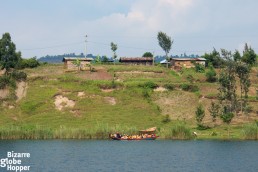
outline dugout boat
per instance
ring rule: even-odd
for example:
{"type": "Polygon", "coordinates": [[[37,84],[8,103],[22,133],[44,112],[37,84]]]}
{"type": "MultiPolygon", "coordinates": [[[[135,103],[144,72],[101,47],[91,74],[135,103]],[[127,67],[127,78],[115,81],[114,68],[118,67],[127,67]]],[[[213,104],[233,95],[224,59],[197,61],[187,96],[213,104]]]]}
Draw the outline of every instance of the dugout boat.
{"type": "Polygon", "coordinates": [[[110,139],[115,140],[154,140],[159,137],[155,134],[156,130],[156,127],[151,127],[153,128],[149,128],[145,130],[140,130],[138,135],[130,135],[122,134],[121,136],[121,134],[117,132],[116,134],[111,134],[109,135],[110,139]]]}

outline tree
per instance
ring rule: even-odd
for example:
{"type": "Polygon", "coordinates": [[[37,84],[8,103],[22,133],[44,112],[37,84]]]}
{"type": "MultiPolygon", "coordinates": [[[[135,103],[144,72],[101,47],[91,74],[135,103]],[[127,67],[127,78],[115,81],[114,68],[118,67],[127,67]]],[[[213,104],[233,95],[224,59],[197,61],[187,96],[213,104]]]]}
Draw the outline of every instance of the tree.
{"type": "Polygon", "coordinates": [[[236,66],[236,73],[239,79],[240,83],[240,100],[241,108],[241,112],[243,112],[243,107],[246,107],[247,105],[247,100],[248,96],[249,88],[251,84],[250,79],[250,67],[246,64],[242,62],[238,62],[236,66]],[[244,95],[244,100],[243,97],[243,93],[244,95]]]}
{"type": "Polygon", "coordinates": [[[194,63],[195,69],[196,72],[199,73],[204,73],[205,71],[205,66],[201,64],[197,63],[194,63]]]}
{"type": "Polygon", "coordinates": [[[225,66],[221,72],[218,80],[220,85],[219,90],[219,97],[220,102],[222,105],[227,107],[230,113],[236,111],[237,104],[236,93],[236,71],[235,63],[233,60],[231,52],[226,50],[222,49],[222,55],[225,60],[226,65],[225,66]]]}
{"type": "Polygon", "coordinates": [[[103,56],[102,61],[103,63],[107,63],[108,61],[108,57],[107,56],[103,56]]]}
{"type": "Polygon", "coordinates": [[[241,60],[241,56],[238,50],[237,49],[233,55],[234,61],[236,62],[241,60]]]}
{"type": "Polygon", "coordinates": [[[223,65],[224,61],[223,60],[220,56],[220,53],[214,48],[212,52],[209,54],[205,53],[202,57],[206,59],[206,64],[213,64],[211,65],[215,68],[219,68],[223,65]]]}
{"type": "Polygon", "coordinates": [[[153,54],[150,52],[145,52],[142,57],[153,57],[153,54]]]}
{"type": "Polygon", "coordinates": [[[220,116],[220,117],[224,123],[226,123],[228,126],[228,137],[230,136],[229,129],[230,131],[230,126],[229,125],[231,122],[234,116],[234,113],[230,112],[231,110],[228,106],[224,106],[223,111],[220,116]]]}
{"type": "Polygon", "coordinates": [[[216,82],[217,79],[216,76],[217,75],[215,70],[213,66],[211,65],[213,64],[209,64],[209,70],[207,71],[205,75],[206,75],[206,81],[211,82],[216,82]]]}
{"type": "Polygon", "coordinates": [[[219,112],[220,106],[212,101],[211,104],[211,105],[208,110],[209,110],[210,114],[212,117],[212,121],[215,122],[216,122],[216,119],[219,114],[219,112]]]}
{"type": "Polygon", "coordinates": [[[95,60],[95,63],[99,64],[100,62],[101,64],[100,56],[98,54],[95,60]]]}
{"type": "Polygon", "coordinates": [[[21,58],[21,54],[20,52],[16,52],[16,48],[15,44],[11,41],[11,37],[9,33],[4,33],[2,37],[2,39],[0,39],[0,64],[1,70],[5,69],[6,70],[5,74],[9,74],[11,68],[14,68],[21,58]]]}
{"type": "Polygon", "coordinates": [[[243,52],[243,56],[242,61],[250,65],[255,65],[256,63],[256,58],[257,60],[256,55],[256,54],[252,48],[250,46],[249,48],[246,42],[245,47],[243,52]]]}
{"type": "MultiPolygon", "coordinates": [[[[111,43],[111,49],[113,52],[113,58],[114,60],[117,58],[116,51],[118,47],[117,48],[117,44],[114,44],[112,41],[111,43]]],[[[115,60],[114,62],[115,65],[115,60]]]]}
{"type": "Polygon", "coordinates": [[[78,57],[76,60],[72,62],[78,69],[79,72],[81,69],[81,62],[78,57]]]}
{"type": "Polygon", "coordinates": [[[205,111],[202,105],[198,105],[196,111],[195,110],[196,118],[196,119],[198,126],[202,126],[202,124],[201,124],[203,119],[205,115],[205,111]]]}
{"type": "MultiPolygon", "coordinates": [[[[160,31],[160,33],[159,31],[157,37],[160,47],[165,51],[166,57],[167,62],[169,61],[168,54],[171,49],[172,43],[173,45],[173,40],[171,40],[171,36],[170,38],[166,33],[160,31]]],[[[167,64],[167,69],[168,67],[168,63],[167,64]]]]}

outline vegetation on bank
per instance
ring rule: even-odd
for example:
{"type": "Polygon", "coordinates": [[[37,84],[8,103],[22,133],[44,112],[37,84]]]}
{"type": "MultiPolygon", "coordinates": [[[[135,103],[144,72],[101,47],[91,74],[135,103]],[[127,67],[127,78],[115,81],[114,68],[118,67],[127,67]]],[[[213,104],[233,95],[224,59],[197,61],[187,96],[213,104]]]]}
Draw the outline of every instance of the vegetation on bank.
{"type": "MultiPolygon", "coordinates": [[[[7,139],[84,139],[107,139],[109,133],[118,132],[128,134],[135,134],[140,130],[155,126],[160,139],[243,139],[257,139],[257,131],[258,93],[257,68],[254,63],[254,53],[252,49],[246,46],[242,57],[237,53],[232,54],[226,51],[222,51],[222,57],[230,57],[226,60],[221,58],[219,53],[215,50],[210,54],[204,56],[210,64],[208,68],[195,63],[195,68],[188,69],[182,68],[179,72],[160,66],[137,66],[93,64],[94,71],[75,71],[65,72],[62,65],[40,65],[35,58],[29,59],[21,59],[20,53],[15,52],[15,47],[7,33],[1,40],[0,43],[8,42],[12,53],[6,56],[7,51],[0,51],[1,66],[5,71],[0,80],[0,91],[11,92],[8,97],[0,98],[0,139],[7,139]],[[28,83],[23,90],[24,98],[18,100],[16,96],[19,88],[16,84],[21,81],[28,83]]],[[[164,50],[167,54],[171,46],[167,45],[164,50]]],[[[170,41],[172,46],[171,38],[165,38],[170,41]]]]}
{"type": "MultiPolygon", "coordinates": [[[[209,95],[218,93],[217,88],[219,84],[206,82],[205,73],[196,73],[194,69],[185,69],[179,73],[175,73],[165,68],[155,67],[146,67],[138,68],[138,72],[128,72],[134,67],[117,65],[113,66],[94,66],[98,71],[91,73],[87,71],[67,73],[63,72],[63,65],[45,65],[35,68],[29,68],[22,70],[28,74],[27,82],[29,86],[26,97],[17,103],[14,100],[4,101],[0,107],[0,134],[2,139],[45,139],[64,138],[93,139],[107,139],[109,133],[117,132],[129,134],[135,133],[139,130],[155,126],[157,126],[160,139],[194,139],[193,132],[197,132],[197,139],[203,139],[211,138],[218,139],[228,139],[228,134],[227,125],[224,125],[220,119],[216,119],[216,124],[213,128],[212,118],[208,116],[209,112],[207,108],[212,99],[209,98],[209,95]],[[195,120],[195,109],[200,103],[204,106],[206,115],[200,124],[211,126],[201,131],[197,126],[195,120]],[[62,95],[75,102],[74,108],[65,107],[60,111],[55,108],[55,99],[56,95],[62,95]],[[90,80],[86,78],[88,76],[97,74],[104,67],[111,77],[115,74],[115,78],[106,80],[90,80]],[[197,86],[198,90],[193,91],[181,88],[183,84],[197,86]],[[155,91],[158,87],[169,88],[164,91],[155,91]],[[113,105],[109,101],[109,98],[113,98],[117,104],[113,105]],[[84,97],[78,97],[78,92],[84,92],[84,97]],[[188,79],[190,74],[193,76],[193,81],[188,79]],[[114,72],[122,69],[126,72],[114,72]],[[163,71],[156,74],[155,70],[163,71]],[[142,72],[148,68],[149,72],[142,72]],[[81,74],[87,75],[85,79],[81,74]],[[8,108],[13,105],[16,108],[8,108]],[[165,104],[167,100],[169,104],[165,104]]],[[[230,128],[230,138],[235,139],[258,139],[252,135],[248,134],[245,123],[251,123],[255,113],[258,109],[254,106],[257,102],[249,102],[253,109],[249,116],[240,115],[244,120],[237,124],[238,116],[230,128]]],[[[256,82],[252,76],[251,80],[256,82]]],[[[133,71],[137,70],[136,66],[133,71]]]]}

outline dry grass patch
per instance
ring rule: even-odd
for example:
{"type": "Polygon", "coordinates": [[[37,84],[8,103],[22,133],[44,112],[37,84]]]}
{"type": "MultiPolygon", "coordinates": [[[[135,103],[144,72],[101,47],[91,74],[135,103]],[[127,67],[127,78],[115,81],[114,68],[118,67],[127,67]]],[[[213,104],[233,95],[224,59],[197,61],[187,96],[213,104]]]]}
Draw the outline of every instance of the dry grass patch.
{"type": "Polygon", "coordinates": [[[194,119],[195,117],[195,109],[198,104],[198,98],[195,94],[187,92],[173,91],[174,92],[160,93],[159,93],[157,98],[155,102],[161,109],[163,115],[169,115],[171,119],[187,120],[194,119]]]}

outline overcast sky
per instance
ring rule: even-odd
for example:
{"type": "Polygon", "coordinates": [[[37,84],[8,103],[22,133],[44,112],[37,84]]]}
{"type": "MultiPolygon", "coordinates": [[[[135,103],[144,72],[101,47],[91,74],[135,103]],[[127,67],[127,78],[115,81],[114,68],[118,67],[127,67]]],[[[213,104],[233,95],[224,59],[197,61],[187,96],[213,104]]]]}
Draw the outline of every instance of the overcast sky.
{"type": "Polygon", "coordinates": [[[118,43],[118,48],[117,52],[118,56],[141,56],[145,51],[155,52],[155,55],[163,55],[165,54],[159,46],[157,40],[157,35],[158,31],[162,31],[171,36],[174,41],[170,54],[174,55],[187,54],[197,54],[201,55],[206,52],[210,52],[214,47],[217,49],[224,48],[230,50],[241,49],[246,41],[249,44],[258,52],[258,0],[140,0],[21,0],[0,0],[0,33],[9,32],[19,51],[21,51],[24,58],[36,56],[39,57],[47,55],[54,55],[68,53],[74,53],[78,54],[84,52],[84,45],[85,35],[88,35],[87,49],[87,53],[111,56],[110,42],[118,43]]]}

